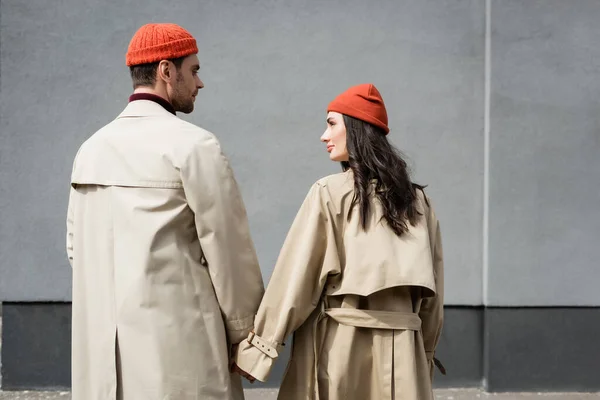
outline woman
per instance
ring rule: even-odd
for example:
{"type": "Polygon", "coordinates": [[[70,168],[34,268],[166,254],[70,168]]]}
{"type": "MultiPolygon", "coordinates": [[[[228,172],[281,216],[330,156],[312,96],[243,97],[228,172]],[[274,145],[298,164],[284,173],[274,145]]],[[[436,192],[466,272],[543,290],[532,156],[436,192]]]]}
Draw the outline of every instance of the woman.
{"type": "Polygon", "coordinates": [[[373,85],[365,84],[350,88],[330,103],[327,116],[327,128],[321,139],[326,145],[331,160],[340,162],[344,172],[321,179],[312,186],[288,234],[256,318],[254,331],[239,346],[235,358],[238,371],[250,379],[265,381],[286,337],[294,332],[292,355],[279,394],[279,400],[322,399],[338,400],[367,399],[433,399],[432,386],[434,355],[443,324],[443,262],[439,224],[422,186],[411,182],[405,162],[387,140],[387,114],[381,95],[373,85]]]}

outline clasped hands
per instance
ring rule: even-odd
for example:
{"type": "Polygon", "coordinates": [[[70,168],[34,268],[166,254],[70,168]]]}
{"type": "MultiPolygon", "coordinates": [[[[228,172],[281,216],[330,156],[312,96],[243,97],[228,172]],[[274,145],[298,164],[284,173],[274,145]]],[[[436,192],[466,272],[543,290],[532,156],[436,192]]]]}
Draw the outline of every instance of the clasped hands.
{"type": "Polygon", "coordinates": [[[233,345],[232,348],[232,359],[231,357],[229,368],[232,373],[234,372],[237,373],[247,380],[252,384],[256,381],[256,378],[249,374],[243,370],[235,363],[234,358],[235,355],[237,350],[238,345],[233,345]]]}

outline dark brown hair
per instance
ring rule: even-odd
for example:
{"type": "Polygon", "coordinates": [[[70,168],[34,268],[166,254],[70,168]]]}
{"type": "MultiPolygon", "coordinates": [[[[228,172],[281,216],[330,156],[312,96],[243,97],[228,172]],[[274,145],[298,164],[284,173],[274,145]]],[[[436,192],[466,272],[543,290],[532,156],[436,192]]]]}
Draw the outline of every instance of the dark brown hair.
{"type": "MultiPolygon", "coordinates": [[[[130,67],[130,73],[133,83],[134,90],[139,87],[152,86],[156,83],[156,79],[157,69],[160,61],[156,61],[158,62],[136,65],[130,67]]],[[[169,61],[173,62],[176,67],[177,72],[180,69],[185,58],[186,57],[179,57],[181,58],[171,59],[169,61]]]]}
{"type": "Polygon", "coordinates": [[[373,190],[383,209],[383,218],[396,235],[400,236],[408,231],[408,223],[414,226],[421,215],[416,206],[417,191],[426,188],[411,181],[407,164],[400,152],[388,140],[383,130],[368,123],[343,114],[347,134],[346,144],[350,159],[341,163],[344,171],[351,169],[354,175],[354,185],[355,189],[351,207],[358,206],[360,211],[360,223],[365,230],[371,206],[370,195],[373,190]]]}

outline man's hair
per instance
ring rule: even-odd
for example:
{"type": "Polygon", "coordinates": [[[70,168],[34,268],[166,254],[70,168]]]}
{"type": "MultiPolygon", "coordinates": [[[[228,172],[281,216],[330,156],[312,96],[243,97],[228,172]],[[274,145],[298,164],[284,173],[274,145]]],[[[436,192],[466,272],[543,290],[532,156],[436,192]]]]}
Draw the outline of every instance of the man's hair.
{"type": "MultiPolygon", "coordinates": [[[[157,69],[160,61],[151,63],[136,65],[130,67],[130,73],[133,83],[133,88],[135,89],[139,87],[154,86],[156,79],[157,69]]],[[[178,72],[181,67],[184,60],[186,56],[174,59],[167,60],[173,62],[178,72]]]]}

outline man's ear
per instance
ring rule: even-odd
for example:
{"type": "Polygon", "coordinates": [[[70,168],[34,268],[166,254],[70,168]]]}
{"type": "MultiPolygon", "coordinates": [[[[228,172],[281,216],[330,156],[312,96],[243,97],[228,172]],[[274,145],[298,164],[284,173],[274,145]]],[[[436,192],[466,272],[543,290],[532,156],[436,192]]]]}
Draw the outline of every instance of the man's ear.
{"type": "Polygon", "coordinates": [[[158,66],[157,73],[157,78],[169,83],[171,82],[175,75],[174,66],[172,63],[166,60],[161,60],[158,66]]]}

